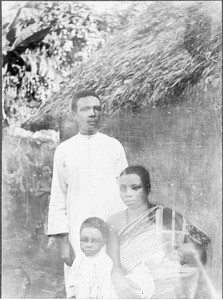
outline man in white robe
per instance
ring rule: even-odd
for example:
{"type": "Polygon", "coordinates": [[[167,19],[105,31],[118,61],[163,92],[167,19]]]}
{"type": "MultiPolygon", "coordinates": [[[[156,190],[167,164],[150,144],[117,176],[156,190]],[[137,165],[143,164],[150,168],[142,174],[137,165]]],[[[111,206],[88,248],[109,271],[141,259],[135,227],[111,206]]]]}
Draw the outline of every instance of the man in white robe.
{"type": "MultiPolygon", "coordinates": [[[[65,285],[69,278],[69,270],[73,260],[72,255],[72,248],[76,256],[80,251],[80,240],[79,236],[80,226],[85,219],[95,216],[105,220],[115,213],[123,209],[124,205],[119,195],[117,179],[123,169],[128,165],[123,147],[119,141],[97,131],[101,120],[101,102],[98,95],[91,91],[80,91],[74,95],[72,103],[72,112],[76,120],[79,127],[79,133],[71,138],[61,143],[57,148],[55,152],[51,195],[49,207],[48,228],[48,236],[52,236],[60,239],[61,245],[61,255],[65,263],[65,285]]],[[[69,290],[67,289],[67,296],[70,297],[69,290]]]]}

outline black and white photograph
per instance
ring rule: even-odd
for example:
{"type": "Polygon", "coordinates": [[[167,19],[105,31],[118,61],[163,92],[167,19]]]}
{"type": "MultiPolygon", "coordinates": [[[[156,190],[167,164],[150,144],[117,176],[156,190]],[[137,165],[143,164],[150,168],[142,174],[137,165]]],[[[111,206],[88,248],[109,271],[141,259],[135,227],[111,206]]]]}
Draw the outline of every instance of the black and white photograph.
{"type": "Polygon", "coordinates": [[[1,1],[2,36],[2,212],[1,249],[2,254],[1,281],[1,298],[20,299],[151,299],[222,299],[222,1],[1,1]]]}

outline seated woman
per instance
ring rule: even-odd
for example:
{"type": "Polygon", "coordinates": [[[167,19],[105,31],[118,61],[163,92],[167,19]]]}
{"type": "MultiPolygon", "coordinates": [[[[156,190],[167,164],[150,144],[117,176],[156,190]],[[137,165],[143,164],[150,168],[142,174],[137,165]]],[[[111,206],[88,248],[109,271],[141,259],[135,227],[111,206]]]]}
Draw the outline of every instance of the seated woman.
{"type": "Polygon", "coordinates": [[[107,222],[111,225],[112,231],[107,246],[107,252],[112,258],[114,263],[112,280],[118,298],[194,298],[198,281],[198,271],[200,263],[206,263],[206,247],[210,238],[191,224],[177,212],[168,208],[157,205],[153,205],[149,202],[148,197],[150,190],[150,177],[148,171],[144,168],[140,166],[129,166],[121,174],[119,180],[121,198],[128,208],[110,217],[107,222]],[[149,285],[146,288],[145,278],[148,278],[149,285]]]}

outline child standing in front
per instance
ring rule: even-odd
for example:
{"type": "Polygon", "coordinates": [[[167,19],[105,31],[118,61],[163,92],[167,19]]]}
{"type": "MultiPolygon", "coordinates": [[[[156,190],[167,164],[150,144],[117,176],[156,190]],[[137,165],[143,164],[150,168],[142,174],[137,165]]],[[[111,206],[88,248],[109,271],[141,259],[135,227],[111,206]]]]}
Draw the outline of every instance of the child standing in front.
{"type": "Polygon", "coordinates": [[[111,258],[104,252],[102,248],[104,247],[107,238],[109,234],[109,226],[101,219],[96,217],[92,217],[85,220],[82,224],[80,230],[80,245],[82,252],[75,259],[73,263],[71,272],[73,276],[71,276],[73,282],[70,282],[70,288],[73,292],[74,298],[94,298],[92,299],[100,298],[104,299],[111,298],[113,293],[112,285],[111,280],[111,272],[113,265],[111,258]]]}

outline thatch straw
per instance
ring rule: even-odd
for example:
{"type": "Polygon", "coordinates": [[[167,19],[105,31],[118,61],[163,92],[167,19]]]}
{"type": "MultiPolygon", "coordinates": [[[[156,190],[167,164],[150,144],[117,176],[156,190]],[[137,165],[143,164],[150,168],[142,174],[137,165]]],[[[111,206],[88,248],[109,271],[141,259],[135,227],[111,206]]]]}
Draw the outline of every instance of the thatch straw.
{"type": "Polygon", "coordinates": [[[61,119],[69,115],[70,103],[73,93],[80,88],[88,88],[96,90],[103,100],[104,111],[110,113],[122,109],[135,109],[148,105],[156,106],[171,105],[189,85],[194,85],[201,82],[206,86],[210,84],[219,85],[221,78],[220,68],[221,62],[221,18],[219,14],[219,2],[195,2],[189,7],[180,7],[171,2],[159,1],[152,5],[148,9],[140,19],[134,20],[131,25],[118,32],[117,36],[105,44],[103,48],[99,50],[84,64],[76,71],[73,78],[65,88],[55,95],[51,97],[47,103],[39,109],[37,113],[31,119],[24,123],[23,127],[30,130],[49,129],[54,129],[61,119]]]}

